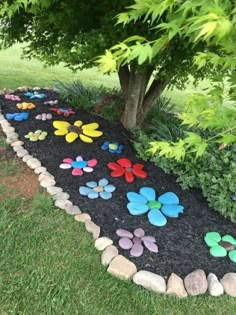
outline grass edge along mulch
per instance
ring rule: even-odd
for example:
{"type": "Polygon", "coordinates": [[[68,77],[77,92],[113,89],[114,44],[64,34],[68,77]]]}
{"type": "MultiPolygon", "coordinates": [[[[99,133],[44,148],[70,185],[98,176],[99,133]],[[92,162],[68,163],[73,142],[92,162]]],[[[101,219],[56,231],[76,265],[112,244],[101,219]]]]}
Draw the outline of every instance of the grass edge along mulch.
{"type": "MultiPolygon", "coordinates": [[[[0,233],[1,237],[0,248],[0,313],[4,315],[28,314],[101,315],[159,315],[204,314],[233,315],[235,311],[235,300],[226,295],[216,299],[208,296],[191,297],[181,300],[172,296],[160,295],[143,289],[131,283],[119,280],[106,273],[100,262],[100,254],[94,249],[92,237],[85,231],[83,224],[77,222],[60,210],[55,208],[50,197],[45,197],[45,193],[39,193],[33,198],[28,199],[11,196],[0,203],[0,233]]],[[[18,171],[25,172],[21,167],[18,171]]]]}

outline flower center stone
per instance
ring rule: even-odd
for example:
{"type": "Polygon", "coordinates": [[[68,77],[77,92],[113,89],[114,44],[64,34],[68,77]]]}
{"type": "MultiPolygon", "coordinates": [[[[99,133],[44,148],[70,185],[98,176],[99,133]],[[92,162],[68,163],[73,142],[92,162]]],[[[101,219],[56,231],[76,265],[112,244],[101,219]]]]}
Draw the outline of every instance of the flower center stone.
{"type": "Polygon", "coordinates": [[[153,200],[155,201],[151,201],[147,204],[149,208],[150,209],[154,209],[152,208],[160,209],[161,207],[161,203],[159,201],[153,200]]]}
{"type": "Polygon", "coordinates": [[[225,248],[226,251],[229,251],[234,249],[234,245],[229,242],[225,241],[220,241],[219,244],[221,246],[224,248],[225,248]]]}
{"type": "Polygon", "coordinates": [[[73,168],[78,168],[82,169],[87,166],[87,162],[85,161],[73,161],[71,164],[73,168]]]}
{"type": "Polygon", "coordinates": [[[102,186],[99,186],[95,187],[92,189],[96,192],[103,192],[104,191],[104,187],[102,186]]]}
{"type": "Polygon", "coordinates": [[[132,167],[128,167],[127,166],[126,171],[131,172],[133,171],[133,168],[132,167]]]}
{"type": "Polygon", "coordinates": [[[118,145],[114,143],[110,143],[112,144],[109,144],[109,149],[113,150],[117,150],[118,149],[118,145]]]}
{"type": "Polygon", "coordinates": [[[80,127],[73,125],[69,125],[71,126],[67,126],[69,127],[67,128],[69,132],[73,132],[79,134],[80,134],[82,133],[82,129],[80,127]]]}

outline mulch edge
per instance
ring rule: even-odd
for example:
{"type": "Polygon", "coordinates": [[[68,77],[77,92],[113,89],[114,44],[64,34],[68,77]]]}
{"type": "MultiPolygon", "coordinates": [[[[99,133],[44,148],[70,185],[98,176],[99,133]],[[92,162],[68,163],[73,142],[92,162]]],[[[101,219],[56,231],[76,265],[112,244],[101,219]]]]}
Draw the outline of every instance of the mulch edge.
{"type": "MultiPolygon", "coordinates": [[[[85,224],[86,231],[91,233],[95,242],[95,248],[102,252],[101,257],[101,262],[103,266],[107,267],[106,271],[116,277],[122,280],[131,280],[136,284],[154,292],[174,295],[180,298],[188,296],[196,296],[204,294],[208,292],[210,296],[219,296],[225,293],[232,297],[236,297],[235,293],[236,289],[236,273],[226,273],[219,282],[215,275],[217,283],[223,288],[217,294],[211,291],[210,286],[213,286],[212,278],[208,277],[212,274],[210,272],[207,278],[205,271],[201,269],[197,269],[189,274],[183,279],[174,273],[171,273],[167,281],[161,276],[152,272],[143,270],[138,271],[136,265],[122,255],[119,255],[119,251],[117,247],[113,245],[113,241],[107,237],[100,237],[100,227],[93,222],[91,218],[87,213],[83,213],[80,209],[69,200],[69,194],[65,193],[61,187],[56,186],[60,192],[65,194],[64,198],[60,200],[60,194],[50,192],[50,187],[55,187],[56,183],[53,175],[48,172],[46,168],[42,166],[39,160],[30,155],[28,151],[24,149],[23,144],[18,140],[19,135],[15,132],[15,128],[4,117],[0,107],[0,124],[4,133],[6,134],[6,142],[11,145],[16,154],[39,176],[40,185],[47,190],[54,200],[54,203],[56,207],[66,211],[67,214],[73,215],[75,220],[85,224]],[[231,282],[223,281],[229,278],[231,278],[231,282]],[[186,279],[191,280],[191,282],[186,283],[186,279]],[[192,288],[193,286],[197,286],[197,290],[192,288]],[[174,287],[172,281],[176,281],[174,287]],[[232,293],[232,286],[234,288],[232,293]],[[48,182],[50,183],[48,187],[48,182]]],[[[29,88],[31,87],[26,87],[19,87],[15,90],[4,88],[6,89],[0,90],[0,95],[17,92],[22,92],[30,90],[37,91],[41,89],[40,87],[29,88]]],[[[48,87],[43,89],[51,90],[48,87]]]]}

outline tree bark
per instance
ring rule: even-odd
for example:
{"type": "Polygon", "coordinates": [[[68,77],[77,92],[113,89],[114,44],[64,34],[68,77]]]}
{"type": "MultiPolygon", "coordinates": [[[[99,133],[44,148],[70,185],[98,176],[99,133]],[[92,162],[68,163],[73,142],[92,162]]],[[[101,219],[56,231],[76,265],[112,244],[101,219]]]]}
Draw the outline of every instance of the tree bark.
{"type": "Polygon", "coordinates": [[[119,80],[122,92],[123,95],[125,100],[127,99],[128,87],[129,89],[130,72],[129,67],[126,65],[120,67],[118,72],[119,80]]]}
{"type": "Polygon", "coordinates": [[[151,109],[155,104],[157,100],[158,99],[168,83],[168,81],[166,80],[154,80],[151,85],[145,96],[143,101],[141,105],[140,103],[138,114],[137,112],[137,122],[140,124],[142,124],[146,116],[151,109]]]}
{"type": "Polygon", "coordinates": [[[122,118],[122,122],[125,128],[130,129],[132,129],[136,127],[137,119],[137,113],[139,102],[141,88],[142,84],[142,80],[143,74],[135,69],[130,69],[129,83],[128,88],[126,93],[125,108],[124,113],[122,118]]]}

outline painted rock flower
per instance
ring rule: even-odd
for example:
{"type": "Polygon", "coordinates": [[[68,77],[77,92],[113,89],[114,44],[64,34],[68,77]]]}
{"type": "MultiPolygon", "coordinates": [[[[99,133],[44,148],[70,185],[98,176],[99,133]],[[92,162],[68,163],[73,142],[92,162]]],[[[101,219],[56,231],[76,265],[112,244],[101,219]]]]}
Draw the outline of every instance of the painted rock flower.
{"type": "Polygon", "coordinates": [[[106,150],[110,152],[110,153],[114,153],[121,154],[123,151],[123,147],[125,147],[117,142],[115,142],[105,141],[101,147],[102,150],[106,150]]]}
{"type": "Polygon", "coordinates": [[[5,99],[11,100],[14,101],[21,101],[20,97],[16,95],[10,94],[5,94],[5,99]]]}
{"type": "Polygon", "coordinates": [[[110,170],[112,170],[111,175],[113,177],[118,177],[125,176],[125,179],[127,183],[132,183],[134,180],[135,176],[139,178],[143,178],[143,179],[147,177],[147,172],[143,171],[144,165],[142,164],[137,163],[133,164],[132,163],[129,159],[125,158],[117,159],[117,163],[113,162],[108,163],[107,165],[110,170]]]}
{"type": "Polygon", "coordinates": [[[148,213],[148,220],[152,225],[160,227],[166,225],[167,221],[166,217],[178,218],[180,213],[183,213],[184,206],[179,205],[179,199],[177,195],[172,192],[168,192],[163,194],[156,198],[156,193],[154,189],[150,187],[142,187],[138,193],[134,192],[128,192],[127,195],[129,202],[127,205],[128,210],[131,215],[140,215],[148,213]]]}
{"type": "Polygon", "coordinates": [[[48,113],[44,113],[36,115],[35,119],[38,120],[46,121],[47,120],[51,120],[52,118],[52,114],[48,113]]]}
{"type": "Polygon", "coordinates": [[[31,141],[45,140],[47,136],[47,132],[46,131],[38,130],[34,131],[36,132],[28,132],[27,136],[26,134],[25,137],[26,138],[27,138],[31,141]]]}
{"type": "Polygon", "coordinates": [[[93,143],[93,137],[98,137],[102,136],[102,132],[98,130],[95,130],[100,126],[96,123],[90,123],[85,125],[84,126],[82,121],[78,120],[79,121],[75,121],[73,125],[65,121],[55,121],[53,122],[53,126],[57,129],[54,133],[55,135],[60,136],[66,136],[65,139],[68,143],[72,143],[73,142],[79,137],[81,141],[82,141],[86,143],[93,143]]]}
{"type": "Polygon", "coordinates": [[[28,103],[25,102],[21,103],[17,103],[16,106],[18,109],[22,109],[24,110],[28,109],[32,109],[36,107],[36,105],[32,103],[28,103]]]}
{"type": "Polygon", "coordinates": [[[26,120],[29,118],[29,113],[25,112],[21,112],[23,113],[6,114],[6,118],[9,120],[21,121],[26,120]]]}
{"type": "Polygon", "coordinates": [[[131,256],[135,257],[139,257],[143,254],[144,248],[145,247],[151,252],[157,253],[158,252],[158,248],[156,244],[156,239],[152,236],[145,236],[145,231],[141,228],[136,228],[132,233],[126,230],[122,229],[120,229],[116,230],[116,234],[120,237],[119,244],[119,245],[122,249],[129,250],[130,248],[130,252],[131,256]]]}
{"type": "Polygon", "coordinates": [[[116,188],[115,187],[115,186],[109,184],[107,179],[103,178],[104,179],[100,179],[97,183],[96,181],[88,182],[87,181],[86,186],[81,186],[79,189],[80,194],[84,196],[86,196],[90,199],[95,199],[99,197],[100,197],[105,200],[112,198],[112,192],[114,192],[116,188]]]}
{"type": "Polygon", "coordinates": [[[210,247],[210,254],[214,257],[224,257],[228,255],[231,261],[236,263],[236,239],[234,238],[230,235],[224,235],[222,238],[221,235],[217,232],[207,232],[204,238],[205,243],[210,247]]]}
{"type": "Polygon", "coordinates": [[[54,108],[49,109],[59,115],[63,115],[65,117],[69,117],[71,115],[76,113],[70,108],[66,109],[60,108],[56,108],[52,107],[54,108]]]}
{"type": "Polygon", "coordinates": [[[73,169],[72,171],[72,175],[75,176],[81,176],[85,173],[83,172],[93,172],[93,167],[97,165],[97,160],[95,159],[91,159],[87,161],[85,160],[80,156],[78,156],[75,161],[70,158],[66,158],[62,161],[64,162],[58,166],[62,169],[73,169]]]}
{"type": "Polygon", "coordinates": [[[24,94],[26,96],[30,98],[30,99],[34,99],[37,98],[42,99],[47,97],[47,95],[42,93],[43,94],[41,94],[37,92],[28,92],[24,94]]]}

